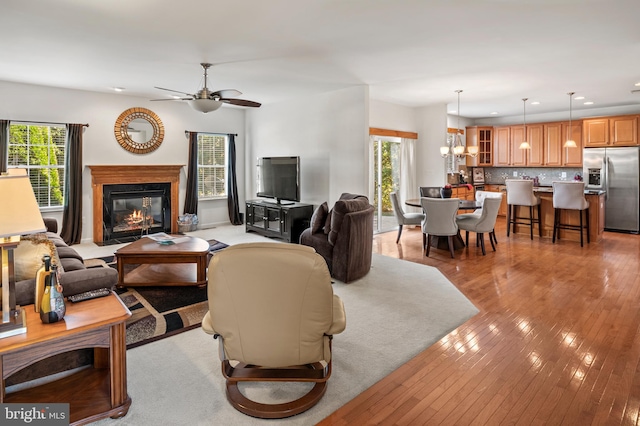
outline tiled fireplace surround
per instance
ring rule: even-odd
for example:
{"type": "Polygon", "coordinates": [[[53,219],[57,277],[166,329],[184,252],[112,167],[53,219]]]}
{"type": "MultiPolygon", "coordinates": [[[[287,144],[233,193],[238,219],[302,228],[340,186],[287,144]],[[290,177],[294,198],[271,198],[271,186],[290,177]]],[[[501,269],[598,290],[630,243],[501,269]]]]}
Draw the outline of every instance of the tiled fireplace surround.
{"type": "Polygon", "coordinates": [[[103,231],[103,185],[157,183],[170,183],[171,201],[171,233],[178,233],[178,225],[179,179],[182,165],[155,165],[151,166],[145,165],[122,166],[114,165],[94,165],[89,167],[91,171],[92,182],[93,214],[93,242],[102,243],[104,238],[103,231]]]}

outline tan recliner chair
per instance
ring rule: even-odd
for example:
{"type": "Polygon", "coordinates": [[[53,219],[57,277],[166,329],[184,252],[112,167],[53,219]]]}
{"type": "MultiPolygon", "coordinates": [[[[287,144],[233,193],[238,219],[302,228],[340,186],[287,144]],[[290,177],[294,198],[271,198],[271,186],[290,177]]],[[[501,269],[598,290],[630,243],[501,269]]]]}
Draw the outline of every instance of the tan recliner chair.
{"type": "Polygon", "coordinates": [[[238,410],[251,416],[263,418],[282,418],[298,414],[314,406],[324,395],[327,381],[331,374],[331,337],[343,331],[346,325],[346,318],[342,301],[333,291],[329,272],[325,260],[310,247],[283,243],[247,243],[232,246],[215,254],[210,263],[208,274],[208,292],[209,310],[202,322],[203,330],[218,339],[222,364],[222,372],[227,382],[227,399],[238,410]],[[297,400],[280,404],[265,404],[252,401],[239,392],[238,381],[299,381],[316,383],[309,392],[297,400]]]}

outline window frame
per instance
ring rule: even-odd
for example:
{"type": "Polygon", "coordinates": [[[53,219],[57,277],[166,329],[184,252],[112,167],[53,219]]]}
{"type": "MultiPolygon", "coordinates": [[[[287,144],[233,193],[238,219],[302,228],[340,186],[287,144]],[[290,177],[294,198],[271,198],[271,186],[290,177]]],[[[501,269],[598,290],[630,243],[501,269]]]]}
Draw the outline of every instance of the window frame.
{"type": "MultiPolygon", "coordinates": [[[[51,134],[51,128],[61,129],[64,133],[64,140],[62,157],[63,159],[62,164],[52,164],[49,157],[49,164],[45,165],[28,164],[22,163],[16,164],[12,164],[11,159],[11,146],[18,146],[12,143],[11,136],[7,142],[7,168],[22,168],[26,169],[29,176],[31,176],[31,171],[48,169],[51,170],[61,170],[61,178],[59,178],[60,190],[62,198],[59,205],[52,205],[52,200],[56,200],[52,193],[52,186],[48,182],[47,205],[42,205],[38,202],[40,212],[49,212],[64,211],[65,188],[66,164],[66,158],[68,150],[68,130],[65,125],[42,122],[31,122],[11,121],[9,124],[9,135],[11,135],[11,126],[26,126],[28,130],[33,127],[41,127],[48,128],[47,152],[50,152],[52,145],[58,146],[54,141],[51,134]]],[[[30,152],[29,148],[33,145],[27,139],[26,147],[28,152],[30,152]]],[[[33,188],[33,183],[31,184],[37,199],[39,200],[37,188],[33,188]]]]}
{"type": "Polygon", "coordinates": [[[227,174],[228,172],[228,159],[229,137],[227,134],[208,132],[198,132],[197,151],[197,156],[196,160],[197,164],[197,170],[198,182],[196,183],[198,200],[219,200],[228,198],[227,174]],[[222,137],[224,140],[224,164],[210,165],[200,164],[201,144],[201,137],[204,136],[222,137]],[[206,196],[200,194],[200,185],[199,178],[201,169],[206,169],[222,169],[224,177],[224,195],[216,195],[206,196]]]}

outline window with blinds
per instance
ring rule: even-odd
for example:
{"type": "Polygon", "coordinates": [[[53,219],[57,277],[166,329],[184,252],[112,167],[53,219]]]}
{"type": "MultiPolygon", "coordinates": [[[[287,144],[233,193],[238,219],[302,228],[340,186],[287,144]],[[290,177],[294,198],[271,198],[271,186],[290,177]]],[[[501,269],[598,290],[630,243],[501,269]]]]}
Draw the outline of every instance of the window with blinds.
{"type": "Polygon", "coordinates": [[[218,134],[202,133],[198,133],[198,198],[218,198],[227,196],[226,179],[226,174],[227,142],[228,136],[218,134]]]}
{"type": "Polygon", "coordinates": [[[66,142],[67,138],[65,126],[11,123],[8,147],[8,167],[26,168],[38,203],[41,208],[56,207],[62,207],[64,202],[64,191],[66,142]]]}

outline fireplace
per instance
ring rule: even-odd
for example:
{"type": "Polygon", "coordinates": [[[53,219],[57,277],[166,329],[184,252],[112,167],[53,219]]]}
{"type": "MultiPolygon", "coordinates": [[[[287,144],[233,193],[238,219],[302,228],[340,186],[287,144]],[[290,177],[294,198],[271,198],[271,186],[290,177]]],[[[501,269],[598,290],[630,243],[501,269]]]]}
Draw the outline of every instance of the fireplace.
{"type": "Polygon", "coordinates": [[[104,244],[115,243],[120,243],[133,241],[143,235],[161,232],[171,233],[171,184],[167,183],[152,183],[103,185],[103,240],[104,244]]]}
{"type": "Polygon", "coordinates": [[[182,165],[145,165],[125,166],[91,165],[93,200],[93,241],[98,244],[109,244],[109,242],[119,242],[123,238],[131,241],[137,238],[146,230],[150,233],[160,232],[177,233],[179,181],[182,165]]]}

